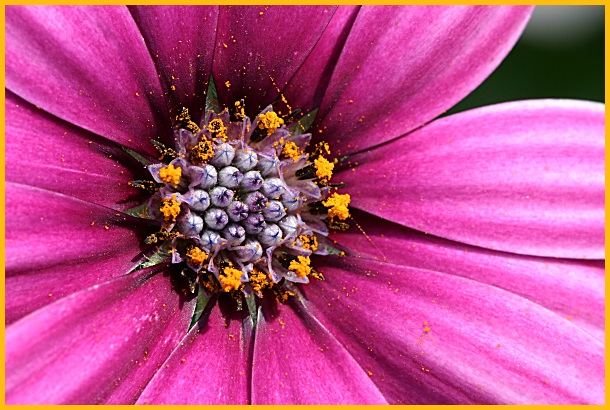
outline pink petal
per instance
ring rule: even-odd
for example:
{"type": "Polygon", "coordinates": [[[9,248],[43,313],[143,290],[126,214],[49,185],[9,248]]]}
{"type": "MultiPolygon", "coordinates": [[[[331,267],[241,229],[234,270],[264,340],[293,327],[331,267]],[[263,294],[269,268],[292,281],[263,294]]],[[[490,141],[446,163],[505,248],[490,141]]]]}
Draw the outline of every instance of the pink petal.
{"type": "Polygon", "coordinates": [[[171,7],[142,6],[129,8],[143,36],[159,74],[170,112],[176,115],[181,107],[186,107],[194,120],[198,123],[205,104],[208,82],[211,72],[218,14],[218,7],[206,7],[202,6],[192,7],[171,7]]]}
{"type": "Polygon", "coordinates": [[[274,308],[274,301],[263,299],[264,306],[259,316],[258,325],[255,339],[252,375],[252,404],[356,404],[387,403],[362,367],[354,361],[350,351],[344,349],[327,329],[298,301],[291,306],[279,305],[274,308]]]}
{"type": "Polygon", "coordinates": [[[194,307],[194,300],[185,303],[172,289],[169,278],[146,271],[140,271],[93,287],[65,298],[19,321],[6,329],[6,403],[133,403],[143,387],[153,376],[159,367],[186,333],[194,307]]]}
{"type": "Polygon", "coordinates": [[[327,280],[306,288],[313,314],[331,331],[363,368],[372,373],[371,378],[391,403],[554,403],[604,403],[604,346],[568,321],[527,300],[497,288],[474,281],[446,274],[357,258],[327,258],[319,265],[327,280]]]}
{"type": "Polygon", "coordinates": [[[424,232],[481,247],[531,255],[589,259],[604,259],[604,105],[595,103],[544,100],[501,104],[470,111],[441,119],[405,137],[372,151],[351,158],[352,163],[359,163],[352,172],[342,172],[336,177],[351,186],[354,206],[384,218],[424,232]]]}
{"type": "Polygon", "coordinates": [[[6,80],[7,88],[21,97],[60,118],[126,146],[144,152],[155,152],[147,140],[169,131],[167,111],[155,68],[141,35],[126,7],[6,7],[6,80]]]}
{"type": "Polygon", "coordinates": [[[380,260],[385,257],[388,262],[411,267],[430,270],[471,279],[494,286],[527,299],[554,312],[589,333],[602,343],[605,339],[604,323],[605,319],[605,303],[604,290],[605,270],[603,261],[584,261],[524,256],[488,250],[446,240],[412,230],[357,211],[353,217],[366,233],[370,241],[359,231],[355,229],[336,235],[336,240],[343,245],[351,256],[380,260]]]}
{"type": "Polygon", "coordinates": [[[146,178],[144,171],[138,173],[133,171],[142,168],[135,161],[115,144],[63,121],[36,108],[7,90],[6,95],[6,157],[7,161],[6,176],[7,181],[34,186],[103,205],[120,209],[126,209],[143,203],[142,191],[129,186],[128,182],[135,179],[146,178]]]}
{"type": "Polygon", "coordinates": [[[320,135],[344,154],[364,149],[395,138],[424,124],[450,108],[474,89],[498,66],[517,40],[531,11],[525,7],[432,7],[363,7],[358,14],[333,73],[318,114],[318,128],[324,132],[320,135]]]}
{"type": "Polygon", "coordinates": [[[301,109],[303,114],[307,114],[320,105],[338,59],[342,52],[347,38],[361,7],[357,6],[342,6],[337,8],[330,22],[310,54],[286,87],[284,93],[288,102],[292,107],[301,109]]]}
{"type": "Polygon", "coordinates": [[[147,386],[138,400],[138,404],[247,404],[249,400],[249,384],[252,338],[252,324],[244,311],[236,313],[234,305],[223,304],[224,310],[214,305],[207,320],[201,319],[182,341],[147,386]]]}
{"type": "Polygon", "coordinates": [[[277,88],[283,89],[311,52],[332,17],[336,7],[331,6],[315,7],[270,7],[266,6],[250,7],[233,7],[221,7],[218,23],[218,32],[212,73],[218,90],[218,97],[222,107],[234,108],[234,103],[245,97],[247,115],[257,115],[264,107],[280,97],[277,88]]]}
{"type": "Polygon", "coordinates": [[[125,216],[116,216],[116,211],[73,198],[40,189],[8,182],[6,188],[6,245],[6,320],[10,323],[37,309],[65,296],[124,274],[136,264],[146,232],[155,230],[138,220],[125,216]]]}

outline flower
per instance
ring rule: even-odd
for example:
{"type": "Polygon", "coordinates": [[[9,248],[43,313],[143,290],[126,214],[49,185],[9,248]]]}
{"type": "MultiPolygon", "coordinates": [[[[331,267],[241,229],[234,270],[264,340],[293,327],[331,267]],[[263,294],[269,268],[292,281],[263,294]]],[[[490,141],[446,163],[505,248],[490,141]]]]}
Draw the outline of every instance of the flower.
{"type": "MultiPolygon", "coordinates": [[[[478,109],[431,121],[476,87],[500,62],[518,38],[530,9],[518,7],[202,7],[6,7],[7,226],[6,232],[6,402],[11,403],[598,403],[604,402],[604,107],[597,103],[544,100],[508,103],[478,109]],[[198,301],[168,263],[132,270],[150,250],[142,241],[159,226],[126,213],[148,197],[127,182],[151,176],[135,159],[158,155],[147,141],[155,137],[172,147],[173,121],[185,106],[193,118],[202,117],[210,73],[216,82],[220,106],[228,107],[246,96],[246,115],[252,118],[282,95],[305,114],[319,108],[312,129],[314,143],[323,137],[344,161],[335,164],[333,178],[346,183],[356,229],[332,235],[347,252],[346,256],[311,257],[311,264],[327,279],[299,288],[300,295],[282,304],[264,296],[252,315],[223,296],[205,306],[198,323],[189,329],[198,301]]],[[[168,166],[160,178],[179,183],[182,173],[168,166]]],[[[201,249],[187,254],[193,264],[206,259],[201,249]]],[[[177,205],[167,202],[168,224],[177,205]]]]}

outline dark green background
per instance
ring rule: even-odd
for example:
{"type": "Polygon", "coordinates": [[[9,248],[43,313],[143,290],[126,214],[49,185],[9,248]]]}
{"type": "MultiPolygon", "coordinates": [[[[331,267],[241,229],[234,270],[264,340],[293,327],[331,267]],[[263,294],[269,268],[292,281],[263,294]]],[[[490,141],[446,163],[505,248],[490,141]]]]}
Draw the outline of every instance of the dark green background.
{"type": "Polygon", "coordinates": [[[599,101],[604,101],[604,31],[603,20],[596,19],[590,23],[596,25],[593,33],[575,45],[550,47],[534,42],[523,37],[491,76],[467,97],[450,110],[445,115],[477,107],[506,101],[541,98],[568,98],[599,101]]]}

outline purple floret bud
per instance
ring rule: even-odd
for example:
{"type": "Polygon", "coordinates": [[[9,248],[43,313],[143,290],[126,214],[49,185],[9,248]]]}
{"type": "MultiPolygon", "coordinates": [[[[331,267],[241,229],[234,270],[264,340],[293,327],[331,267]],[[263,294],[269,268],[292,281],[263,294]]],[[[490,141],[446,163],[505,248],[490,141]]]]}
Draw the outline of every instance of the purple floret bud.
{"type": "Polygon", "coordinates": [[[221,233],[224,238],[227,239],[228,243],[232,246],[236,246],[241,244],[245,240],[246,234],[245,229],[241,226],[234,223],[230,223],[223,229],[221,233]]]}
{"type": "Polygon", "coordinates": [[[298,210],[301,206],[301,200],[298,193],[285,192],[285,193],[281,195],[281,201],[286,209],[287,212],[292,212],[298,210]]]}
{"type": "Polygon", "coordinates": [[[193,236],[197,236],[203,229],[203,219],[195,213],[188,212],[184,218],[178,221],[178,227],[179,231],[188,237],[193,236]]]}
{"type": "Polygon", "coordinates": [[[260,243],[264,246],[270,247],[276,245],[280,243],[282,239],[282,232],[278,225],[274,224],[268,224],[258,235],[257,237],[260,243]]]}
{"type": "Polygon", "coordinates": [[[217,208],[212,208],[205,213],[204,219],[207,226],[212,229],[219,230],[223,228],[227,225],[228,221],[228,217],[226,213],[222,210],[217,208]]]}
{"type": "Polygon", "coordinates": [[[240,171],[244,172],[248,171],[252,169],[257,165],[258,161],[258,157],[256,153],[251,148],[246,150],[240,150],[236,151],[234,160],[233,161],[233,166],[237,167],[240,171]]]}
{"type": "Polygon", "coordinates": [[[216,168],[208,164],[204,166],[200,167],[203,171],[202,172],[202,179],[198,186],[204,189],[209,189],[217,184],[217,172],[216,168]]]}
{"type": "Polygon", "coordinates": [[[230,166],[221,169],[218,173],[218,184],[228,188],[236,188],[244,178],[244,176],[237,168],[230,166]]]}
{"type": "Polygon", "coordinates": [[[262,183],[261,192],[269,198],[277,198],[285,192],[284,185],[280,178],[268,178],[262,183]]]}
{"type": "Polygon", "coordinates": [[[260,155],[259,158],[258,163],[256,168],[259,170],[264,177],[273,176],[278,176],[278,167],[280,163],[279,157],[269,157],[260,155]]]}
{"type": "Polygon", "coordinates": [[[283,204],[278,201],[269,201],[267,205],[263,210],[263,214],[266,220],[275,222],[278,221],[286,215],[283,204]]]}
{"type": "Polygon", "coordinates": [[[249,171],[244,174],[244,178],[241,182],[241,187],[245,192],[249,192],[256,191],[261,188],[263,182],[263,178],[259,171],[252,170],[254,171],[249,171]]]}
{"type": "Polygon", "coordinates": [[[248,207],[251,212],[257,212],[263,210],[267,204],[268,200],[264,195],[259,192],[255,192],[248,194],[245,198],[245,202],[248,206],[248,207]]]}
{"type": "Polygon", "coordinates": [[[197,211],[205,211],[210,205],[210,196],[206,191],[197,189],[186,195],[185,196],[185,202],[187,202],[190,208],[197,211]]]}
{"type": "Polygon", "coordinates": [[[235,151],[233,147],[225,142],[214,148],[215,153],[214,158],[209,163],[217,167],[224,167],[229,165],[233,160],[235,155],[235,151]]]}
{"type": "Polygon", "coordinates": [[[234,193],[232,190],[222,186],[217,186],[210,191],[210,196],[211,202],[214,206],[221,207],[225,207],[229,205],[233,199],[234,193]]]}
{"type": "Polygon", "coordinates": [[[226,209],[227,214],[230,220],[237,222],[247,218],[249,211],[248,207],[245,203],[238,201],[233,201],[226,209]]]}
{"type": "Polygon", "coordinates": [[[247,238],[243,246],[238,247],[235,251],[235,255],[237,260],[244,263],[257,261],[262,257],[263,251],[261,244],[257,241],[251,238],[247,238]]]}
{"type": "Polygon", "coordinates": [[[209,252],[213,252],[221,243],[223,241],[221,237],[217,232],[209,230],[204,230],[201,235],[201,245],[209,252]]]}
{"type": "Polygon", "coordinates": [[[266,223],[262,214],[251,214],[244,220],[243,225],[245,229],[248,234],[258,234],[266,227],[266,223]]]}
{"type": "Polygon", "coordinates": [[[285,238],[293,237],[297,234],[299,226],[298,225],[298,219],[293,215],[288,215],[279,222],[278,224],[281,229],[283,233],[285,238]]]}

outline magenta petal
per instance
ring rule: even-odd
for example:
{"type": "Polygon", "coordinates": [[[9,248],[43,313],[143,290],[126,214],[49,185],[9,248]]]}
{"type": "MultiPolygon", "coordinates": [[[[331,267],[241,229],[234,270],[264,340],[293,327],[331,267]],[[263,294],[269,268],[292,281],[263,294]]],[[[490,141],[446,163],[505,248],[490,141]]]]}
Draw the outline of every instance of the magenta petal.
{"type": "Polygon", "coordinates": [[[174,292],[168,278],[145,271],[140,271],[93,287],[58,301],[10,326],[6,330],[6,402],[11,403],[134,403],[142,389],[186,333],[194,307],[194,300],[184,303],[174,292]]]}
{"type": "Polygon", "coordinates": [[[431,270],[471,279],[494,286],[525,298],[552,311],[583,329],[601,342],[605,341],[605,298],[604,294],[605,272],[603,261],[584,261],[524,256],[483,249],[434,237],[380,219],[363,213],[355,213],[353,217],[363,229],[371,240],[366,239],[359,230],[353,229],[336,236],[340,244],[345,246],[348,253],[352,256],[381,260],[385,257],[388,262],[416,268],[431,270]]]}
{"type": "Polygon", "coordinates": [[[387,403],[366,372],[367,369],[359,367],[350,354],[308,310],[299,302],[294,302],[292,306],[278,305],[276,310],[272,307],[275,302],[264,298],[264,307],[259,315],[258,325],[255,339],[252,375],[252,404],[375,404],[387,403]]]}
{"type": "Polygon", "coordinates": [[[525,25],[531,9],[526,7],[364,7],[360,10],[334,71],[318,113],[320,134],[328,141],[341,143],[341,153],[345,154],[367,148],[392,139],[412,130],[431,120],[451,107],[478,86],[496,67],[511,49],[525,25]]]}
{"type": "Polygon", "coordinates": [[[372,373],[371,378],[391,403],[571,403],[604,403],[604,345],[562,318],[530,301],[494,287],[451,275],[362,259],[346,257],[329,259],[320,267],[327,279],[306,290],[313,314],[334,334],[361,366],[372,373]]]}
{"type": "Polygon", "coordinates": [[[349,160],[360,164],[351,172],[343,172],[336,176],[351,188],[353,206],[381,217],[424,232],[481,247],[531,255],[587,259],[604,259],[604,108],[602,104],[573,101],[542,100],[501,104],[458,114],[438,120],[405,137],[349,160]]]}
{"type": "Polygon", "coordinates": [[[205,104],[208,81],[210,76],[214,50],[218,12],[218,7],[206,7],[202,6],[190,7],[166,7],[148,6],[146,7],[134,7],[129,8],[144,38],[161,79],[170,112],[177,114],[181,107],[187,107],[193,119],[198,123],[205,104]]]}
{"type": "Polygon", "coordinates": [[[278,88],[282,90],[308,56],[332,17],[336,7],[330,6],[310,7],[271,7],[267,6],[247,7],[221,7],[218,23],[218,31],[213,68],[213,75],[218,91],[218,96],[221,106],[233,108],[235,102],[245,97],[247,114],[251,116],[258,114],[264,107],[279,98],[278,88]]]}
{"type": "MultiPolygon", "coordinates": [[[[252,324],[244,311],[225,315],[226,310],[214,305],[207,321],[201,320],[187,335],[149,383],[138,400],[138,404],[247,404],[249,400],[250,353],[252,344],[252,324]]],[[[234,310],[235,306],[230,306],[229,310],[234,310]]]]}
{"type": "Polygon", "coordinates": [[[325,93],[336,63],[342,51],[343,47],[360,9],[360,6],[343,6],[338,7],[327,27],[312,51],[298,71],[290,81],[284,91],[288,103],[293,107],[301,109],[304,115],[320,106],[325,93]]]}
{"type": "Polygon", "coordinates": [[[141,200],[141,191],[129,186],[128,182],[141,177],[143,172],[137,175],[129,169],[137,168],[133,166],[123,166],[137,164],[128,155],[115,144],[63,121],[38,109],[7,90],[6,95],[6,180],[37,187],[107,206],[123,209],[138,205],[135,200],[141,200]]]}
{"type": "Polygon", "coordinates": [[[6,7],[6,87],[21,97],[60,118],[129,147],[145,152],[154,152],[147,139],[163,134],[163,130],[169,130],[167,111],[155,68],[141,35],[126,7],[6,7]]]}
{"type": "Polygon", "coordinates": [[[6,186],[6,231],[6,319],[9,323],[64,296],[124,274],[136,264],[142,241],[150,227],[133,218],[126,216],[116,216],[116,211],[55,193],[9,182],[6,186]]]}

